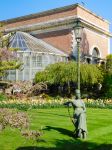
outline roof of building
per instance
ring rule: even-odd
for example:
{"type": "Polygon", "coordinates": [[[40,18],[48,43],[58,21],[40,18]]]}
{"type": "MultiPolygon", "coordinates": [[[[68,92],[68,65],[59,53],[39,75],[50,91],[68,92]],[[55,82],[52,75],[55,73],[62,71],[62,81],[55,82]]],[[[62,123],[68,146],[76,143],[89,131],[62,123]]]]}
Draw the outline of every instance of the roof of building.
{"type": "Polygon", "coordinates": [[[71,10],[69,9],[74,9],[75,7],[79,7],[83,9],[93,15],[101,20],[106,21],[104,22],[110,23],[105,19],[103,18],[98,15],[97,15],[84,7],[81,5],[77,3],[75,4],[74,4],[62,7],[49,10],[41,12],[28,15],[15,18],[4,20],[1,22],[8,23],[12,23],[24,20],[32,19],[38,17],[49,15],[53,13],[58,13],[64,11],[71,10]]]}
{"type": "Polygon", "coordinates": [[[44,53],[63,56],[68,56],[67,54],[60,50],[47,43],[40,39],[38,39],[27,33],[18,31],[18,32],[15,33],[11,38],[10,43],[10,47],[17,48],[19,48],[21,52],[22,51],[32,51],[37,53],[41,53],[44,54],[44,53]]]}

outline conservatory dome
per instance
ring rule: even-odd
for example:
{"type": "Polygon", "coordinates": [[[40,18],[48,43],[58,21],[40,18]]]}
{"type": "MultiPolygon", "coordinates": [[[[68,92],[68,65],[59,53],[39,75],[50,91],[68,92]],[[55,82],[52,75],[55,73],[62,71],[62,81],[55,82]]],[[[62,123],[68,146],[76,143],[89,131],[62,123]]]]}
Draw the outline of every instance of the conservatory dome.
{"type": "Polygon", "coordinates": [[[27,33],[18,31],[10,38],[10,47],[13,48],[18,48],[17,54],[18,58],[23,64],[20,70],[10,70],[8,75],[7,78],[9,80],[22,80],[20,81],[28,80],[32,80],[37,72],[45,69],[46,66],[50,64],[57,63],[55,62],[67,61],[68,55],[62,51],[56,48],[42,40],[35,37],[27,33]]]}
{"type": "Polygon", "coordinates": [[[35,38],[35,37],[27,33],[18,31],[19,32],[17,32],[12,36],[11,41],[10,47],[18,48],[23,51],[34,51],[38,53],[47,53],[56,55],[67,56],[67,54],[56,48],[47,43],[40,39],[35,38]]]}

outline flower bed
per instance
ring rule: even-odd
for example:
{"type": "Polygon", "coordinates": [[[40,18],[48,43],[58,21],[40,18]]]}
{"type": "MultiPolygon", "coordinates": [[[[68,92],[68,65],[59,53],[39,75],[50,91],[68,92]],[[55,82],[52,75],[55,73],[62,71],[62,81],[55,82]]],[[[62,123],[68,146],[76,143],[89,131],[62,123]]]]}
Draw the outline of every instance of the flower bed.
{"type": "Polygon", "coordinates": [[[98,100],[90,99],[84,99],[84,101],[87,107],[98,108],[108,108],[112,109],[112,99],[96,99],[98,100]]]}
{"type": "MultiPolygon", "coordinates": [[[[64,105],[63,104],[68,101],[70,101],[73,99],[61,98],[56,99],[50,98],[43,98],[39,97],[41,98],[32,98],[16,99],[10,99],[6,101],[0,101],[0,108],[16,108],[22,110],[34,109],[41,108],[51,108],[64,107],[64,105]]],[[[112,109],[112,99],[96,99],[98,100],[90,99],[83,99],[86,105],[86,107],[99,108],[108,108],[112,109]]]]}
{"type": "Polygon", "coordinates": [[[47,100],[49,99],[45,99],[39,98],[41,99],[37,98],[39,99],[33,99],[29,98],[31,99],[21,99],[23,100],[17,99],[12,99],[5,101],[1,101],[0,104],[0,108],[16,108],[22,110],[32,109],[41,108],[53,108],[60,107],[64,107],[63,104],[64,103],[68,101],[70,99],[63,99],[63,98],[59,100],[60,99],[51,99],[47,100]]]}

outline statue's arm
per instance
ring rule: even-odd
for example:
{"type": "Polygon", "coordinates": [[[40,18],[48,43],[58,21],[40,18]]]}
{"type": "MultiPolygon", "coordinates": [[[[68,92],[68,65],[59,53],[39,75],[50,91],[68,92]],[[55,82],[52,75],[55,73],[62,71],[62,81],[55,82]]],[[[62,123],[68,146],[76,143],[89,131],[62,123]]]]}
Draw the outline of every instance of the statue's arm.
{"type": "Polygon", "coordinates": [[[86,112],[86,109],[84,101],[83,104],[83,111],[86,112]]]}
{"type": "Polygon", "coordinates": [[[64,105],[67,106],[73,106],[73,102],[71,101],[67,101],[69,102],[65,102],[64,105]]]}

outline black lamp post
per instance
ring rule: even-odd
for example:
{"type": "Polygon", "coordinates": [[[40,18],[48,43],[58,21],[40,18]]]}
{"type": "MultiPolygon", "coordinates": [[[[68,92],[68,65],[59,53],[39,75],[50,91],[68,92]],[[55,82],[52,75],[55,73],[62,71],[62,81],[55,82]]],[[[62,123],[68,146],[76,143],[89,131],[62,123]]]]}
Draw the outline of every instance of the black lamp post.
{"type": "Polygon", "coordinates": [[[82,35],[83,27],[81,24],[80,20],[77,19],[77,21],[75,23],[74,29],[75,37],[77,44],[77,91],[76,89],[77,95],[78,93],[80,97],[80,44],[82,39],[82,35]]]}

